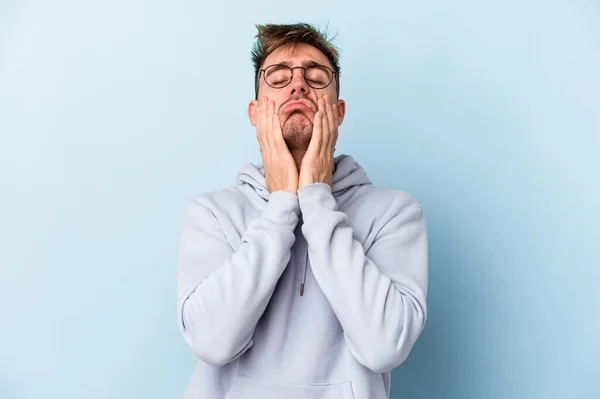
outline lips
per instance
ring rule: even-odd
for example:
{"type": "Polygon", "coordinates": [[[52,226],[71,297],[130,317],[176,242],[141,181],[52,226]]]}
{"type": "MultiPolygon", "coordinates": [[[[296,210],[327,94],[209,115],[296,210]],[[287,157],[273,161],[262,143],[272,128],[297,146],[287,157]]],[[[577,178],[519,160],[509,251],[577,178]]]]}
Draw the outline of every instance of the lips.
{"type": "Polygon", "coordinates": [[[305,101],[292,101],[292,102],[285,104],[282,108],[280,112],[284,114],[289,113],[296,111],[314,111],[312,106],[309,102],[305,101]]]}

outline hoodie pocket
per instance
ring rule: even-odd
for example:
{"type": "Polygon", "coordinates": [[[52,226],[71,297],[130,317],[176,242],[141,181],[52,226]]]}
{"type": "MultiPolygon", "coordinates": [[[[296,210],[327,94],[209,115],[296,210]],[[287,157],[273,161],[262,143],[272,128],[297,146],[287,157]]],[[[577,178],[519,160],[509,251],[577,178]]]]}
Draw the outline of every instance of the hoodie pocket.
{"type": "Polygon", "coordinates": [[[331,384],[295,384],[267,382],[240,375],[239,375],[227,399],[355,399],[350,382],[346,382],[331,384]]]}

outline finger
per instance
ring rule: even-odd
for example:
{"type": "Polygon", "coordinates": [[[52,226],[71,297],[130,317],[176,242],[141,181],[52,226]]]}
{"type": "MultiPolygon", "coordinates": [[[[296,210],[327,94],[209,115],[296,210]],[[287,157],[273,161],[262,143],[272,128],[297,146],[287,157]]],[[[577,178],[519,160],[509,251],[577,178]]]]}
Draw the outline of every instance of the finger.
{"type": "MultiPolygon", "coordinates": [[[[330,151],[330,147],[335,138],[335,117],[333,109],[333,105],[326,100],[327,118],[327,127],[325,139],[326,139],[326,151],[328,152],[330,151]]],[[[328,100],[328,96],[327,99],[328,100]]]]}
{"type": "Polygon", "coordinates": [[[268,158],[269,155],[273,146],[270,132],[271,128],[271,121],[269,113],[269,99],[263,95],[260,100],[260,119],[261,121],[260,134],[265,152],[268,158]]]}
{"type": "Polygon", "coordinates": [[[342,121],[342,117],[340,114],[340,106],[337,102],[335,105],[336,127],[337,126],[341,125],[342,121]]]}
{"type": "Polygon", "coordinates": [[[271,135],[274,147],[278,152],[287,150],[287,146],[283,137],[280,120],[279,119],[279,114],[275,112],[275,105],[272,101],[271,126],[271,135]]]}
{"type": "MultiPolygon", "coordinates": [[[[320,148],[322,144],[323,115],[323,111],[319,109],[320,110],[315,113],[314,118],[313,127],[313,131],[312,135],[307,152],[315,153],[318,156],[320,148]]],[[[319,108],[322,106],[318,105],[319,108]]]]}
{"type": "Polygon", "coordinates": [[[331,108],[327,96],[322,96],[323,107],[322,130],[322,141],[320,149],[320,156],[322,157],[326,156],[329,150],[328,148],[330,144],[331,140],[330,118],[331,114],[331,108]]]}
{"type": "Polygon", "coordinates": [[[257,118],[256,117],[257,123],[256,130],[257,138],[259,142],[261,149],[266,149],[266,144],[264,134],[265,125],[264,114],[263,97],[260,97],[257,102],[256,112],[257,118]]]}
{"type": "Polygon", "coordinates": [[[273,108],[272,101],[265,97],[265,139],[267,143],[269,149],[274,149],[273,130],[273,115],[274,113],[273,108]]]}
{"type": "Polygon", "coordinates": [[[332,135],[335,131],[337,118],[336,117],[336,104],[328,104],[328,108],[329,114],[328,113],[329,128],[332,135]]]}
{"type": "Polygon", "coordinates": [[[332,138],[334,142],[332,143],[332,147],[334,147],[338,137],[339,129],[338,105],[338,104],[336,103],[332,105],[332,111],[333,115],[332,120],[332,138]]]}
{"type": "Polygon", "coordinates": [[[260,134],[264,134],[265,122],[265,112],[264,101],[264,97],[260,97],[259,99],[258,114],[258,119],[260,128],[259,130],[260,134]]]}

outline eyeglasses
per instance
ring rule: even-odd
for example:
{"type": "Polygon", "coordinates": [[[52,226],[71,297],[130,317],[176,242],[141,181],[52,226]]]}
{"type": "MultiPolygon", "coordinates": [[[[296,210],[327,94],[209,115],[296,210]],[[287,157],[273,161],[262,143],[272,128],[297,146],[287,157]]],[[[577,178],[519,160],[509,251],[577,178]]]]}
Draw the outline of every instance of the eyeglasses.
{"type": "MultiPolygon", "coordinates": [[[[304,68],[306,67],[297,66],[292,68],[286,65],[280,64],[275,64],[267,67],[267,68],[260,70],[258,79],[260,79],[260,74],[262,73],[265,81],[269,86],[278,89],[283,88],[291,83],[294,69],[303,69],[303,76],[307,84],[314,89],[322,89],[326,87],[331,83],[336,72],[325,66],[317,64],[304,68]]],[[[258,91],[258,84],[257,86],[257,93],[258,91]]]]}

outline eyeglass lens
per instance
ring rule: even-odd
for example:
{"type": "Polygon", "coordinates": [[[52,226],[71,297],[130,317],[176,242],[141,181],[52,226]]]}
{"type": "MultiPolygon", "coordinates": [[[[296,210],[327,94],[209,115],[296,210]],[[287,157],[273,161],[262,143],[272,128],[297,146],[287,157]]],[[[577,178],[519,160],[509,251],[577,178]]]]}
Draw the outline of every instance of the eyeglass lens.
{"type": "MultiPolygon", "coordinates": [[[[268,67],[265,71],[265,79],[268,84],[273,87],[283,87],[291,81],[293,74],[291,68],[281,65],[275,65],[268,67]]],[[[310,86],[314,88],[324,88],[332,81],[332,73],[326,68],[319,66],[312,66],[307,68],[305,74],[305,79],[310,86]]]]}

